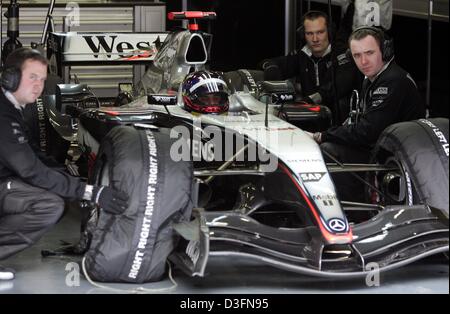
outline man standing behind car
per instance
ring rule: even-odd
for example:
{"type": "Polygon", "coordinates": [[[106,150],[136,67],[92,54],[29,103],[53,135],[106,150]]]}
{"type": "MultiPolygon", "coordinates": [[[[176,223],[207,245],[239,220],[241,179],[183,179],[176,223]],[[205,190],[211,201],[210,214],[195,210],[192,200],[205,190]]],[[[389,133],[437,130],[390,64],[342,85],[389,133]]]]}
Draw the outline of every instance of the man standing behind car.
{"type": "Polygon", "coordinates": [[[302,23],[300,35],[306,43],[300,51],[295,51],[287,55],[267,60],[262,63],[265,80],[279,80],[294,79],[298,98],[308,102],[327,106],[333,112],[334,124],[341,124],[345,119],[348,112],[350,96],[353,89],[359,88],[362,78],[355,65],[346,53],[348,46],[347,40],[350,35],[354,9],[350,4],[343,18],[338,32],[334,32],[333,27],[330,23],[328,15],[320,11],[309,11],[302,18],[302,23]],[[332,37],[335,37],[332,48],[330,41],[332,37]],[[339,103],[339,109],[335,108],[335,103],[339,103]],[[335,100],[335,91],[339,100],[335,100]],[[336,82],[336,90],[332,87],[336,82]],[[333,83],[333,72],[334,71],[335,78],[333,83]]]}
{"type": "Polygon", "coordinates": [[[359,106],[362,112],[357,122],[331,128],[325,132],[315,133],[314,137],[318,143],[328,142],[343,145],[352,148],[368,151],[374,146],[379,136],[386,127],[394,123],[418,119],[425,117],[425,107],[413,78],[408,73],[395,63],[394,58],[393,41],[387,37],[383,31],[375,27],[364,26],[355,30],[349,38],[350,52],[359,69],[365,76],[362,88],[359,106]]]}
{"type": "Polygon", "coordinates": [[[313,136],[317,143],[322,144],[321,148],[337,158],[340,162],[349,163],[364,163],[369,161],[370,151],[375,145],[383,130],[390,125],[395,123],[423,118],[425,117],[425,107],[414,81],[408,73],[395,63],[393,42],[380,28],[364,26],[354,30],[349,38],[350,52],[358,68],[365,76],[363,83],[360,102],[361,114],[355,123],[345,123],[341,126],[331,128],[324,132],[317,132],[313,136]]]}
{"type": "MultiPolygon", "coordinates": [[[[96,186],[88,185],[77,178],[71,176],[62,170],[61,166],[55,167],[56,163],[40,152],[37,144],[32,142],[28,129],[23,119],[22,111],[27,104],[33,104],[42,93],[47,75],[47,59],[37,51],[27,48],[19,48],[9,55],[5,63],[5,68],[1,75],[0,106],[0,261],[16,253],[25,249],[38,241],[45,232],[59,220],[64,210],[64,199],[81,200],[89,200],[101,207],[106,212],[113,214],[121,214],[128,206],[128,197],[125,193],[106,186],[96,186]]],[[[0,266],[0,280],[12,280],[15,275],[14,271],[0,266]]]]}

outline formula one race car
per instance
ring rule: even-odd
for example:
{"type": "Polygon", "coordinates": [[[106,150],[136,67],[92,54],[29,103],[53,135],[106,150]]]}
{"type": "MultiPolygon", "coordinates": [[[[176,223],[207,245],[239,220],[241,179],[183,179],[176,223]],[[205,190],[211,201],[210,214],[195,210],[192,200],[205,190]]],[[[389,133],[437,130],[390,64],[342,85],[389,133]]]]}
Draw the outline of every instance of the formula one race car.
{"type": "MultiPolygon", "coordinates": [[[[203,69],[208,55],[203,35],[192,26],[190,30],[178,30],[169,34],[142,82],[143,96],[122,107],[90,108],[69,105],[65,110],[77,123],[78,143],[86,155],[95,160],[95,166],[89,168],[89,179],[92,183],[111,185],[128,193],[131,198],[130,206],[122,216],[115,217],[94,208],[90,210],[84,222],[81,251],[86,251],[87,272],[100,281],[142,282],[160,279],[164,273],[167,257],[191,276],[203,276],[209,259],[219,256],[252,258],[286,270],[312,275],[331,277],[351,277],[365,275],[376,267],[383,272],[431,255],[448,252],[449,244],[448,213],[448,119],[432,119],[400,123],[386,128],[373,152],[373,164],[356,164],[326,163],[320,148],[304,130],[314,131],[325,127],[329,113],[324,107],[292,103],[292,90],[287,82],[263,82],[239,91],[220,74],[203,69]],[[366,185],[366,203],[341,199],[333,180],[335,174],[344,172],[366,185]]],[[[44,96],[44,106],[52,117],[60,115],[54,104],[55,96],[44,96]]],[[[173,18],[191,18],[212,17],[213,13],[185,12],[172,14],[173,18]]]]}

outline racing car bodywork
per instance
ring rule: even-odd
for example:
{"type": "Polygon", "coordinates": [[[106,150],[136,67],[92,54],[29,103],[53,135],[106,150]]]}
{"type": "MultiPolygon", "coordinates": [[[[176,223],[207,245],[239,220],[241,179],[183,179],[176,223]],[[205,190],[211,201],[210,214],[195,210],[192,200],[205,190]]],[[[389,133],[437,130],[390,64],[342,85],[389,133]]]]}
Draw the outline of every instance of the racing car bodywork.
{"type": "MultiPolygon", "coordinates": [[[[141,110],[139,117],[152,120],[137,122],[138,129],[148,123],[153,126],[164,127],[167,120],[174,126],[198,124],[204,131],[212,126],[220,128],[222,134],[230,132],[264,148],[276,161],[275,169],[253,162],[238,163],[236,153],[228,162],[233,161],[226,169],[198,152],[208,150],[210,137],[203,141],[193,138],[184,140],[198,143],[198,151],[191,150],[191,160],[202,160],[194,163],[194,174],[201,184],[205,184],[217,194],[214,190],[226,185],[228,189],[237,191],[234,195],[236,202],[229,205],[209,206],[214,197],[206,196],[209,202],[202,204],[206,210],[195,209],[192,222],[174,226],[184,239],[170,258],[192,275],[203,276],[208,258],[221,255],[254,258],[280,268],[307,274],[332,277],[361,276],[374,269],[386,270],[401,266],[427,256],[448,251],[448,224],[444,218],[440,219],[435,210],[424,204],[407,205],[355,204],[339,201],[331,176],[332,171],[340,171],[338,166],[325,164],[319,146],[300,129],[272,115],[269,119],[269,128],[264,125],[264,105],[248,94],[233,94],[232,103],[238,102],[246,104],[246,109],[239,113],[218,116],[206,115],[199,118],[177,105],[166,107],[147,104],[145,97],[120,110],[104,111],[99,118],[94,112],[84,120],[94,119],[106,122],[131,119],[130,112],[141,110]],[[367,221],[359,222],[354,214],[361,212],[369,213],[367,221]],[[224,178],[240,177],[234,185],[224,178]],[[207,181],[210,177],[216,178],[218,185],[207,181]],[[221,184],[221,177],[227,181],[221,184]]],[[[368,165],[346,165],[349,169],[386,172],[388,177],[393,169],[378,164],[368,165]]],[[[206,198],[200,192],[199,199],[206,198]]]]}
{"type": "MultiPolygon", "coordinates": [[[[115,108],[75,108],[78,125],[78,142],[87,154],[97,154],[102,141],[111,129],[119,125],[127,125],[142,132],[166,132],[181,150],[187,149],[189,160],[193,162],[197,188],[195,194],[196,205],[191,220],[178,223],[173,226],[181,240],[169,258],[190,275],[203,277],[208,260],[216,256],[238,256],[255,259],[287,270],[312,275],[331,277],[345,277],[362,276],[375,269],[389,270],[437,253],[448,252],[448,194],[446,208],[434,208],[416,183],[414,169],[410,162],[381,147],[391,157],[375,159],[373,164],[355,165],[327,164],[318,145],[301,128],[301,122],[295,125],[278,117],[284,105],[264,103],[250,91],[236,92],[230,96],[230,110],[224,115],[201,115],[185,110],[179,86],[186,74],[204,67],[208,54],[202,35],[195,30],[178,30],[168,35],[153,64],[142,81],[141,93],[161,93],[157,95],[142,96],[126,106],[115,108]],[[352,172],[356,178],[368,184],[368,191],[386,195],[377,202],[357,203],[339,198],[332,176],[335,172],[352,172]],[[360,173],[373,173],[370,183],[360,173]]],[[[95,183],[118,185],[107,165],[93,176],[95,183]]],[[[302,119],[314,118],[316,113],[322,110],[319,106],[304,106],[300,112],[302,119]]],[[[448,119],[434,124],[447,140],[448,136],[448,119]]],[[[443,175],[431,180],[444,180],[448,188],[448,143],[445,168],[445,158],[443,175]]],[[[443,147],[432,142],[418,144],[431,147],[428,157],[443,147]]],[[[111,158],[129,158],[132,165],[134,156],[115,156],[111,158]]],[[[134,186],[123,186],[132,196],[134,186]]],[[[179,193],[175,186],[172,193],[179,193]]],[[[51,112],[52,105],[46,104],[51,112]]],[[[186,155],[174,154],[180,158],[186,155]]]]}

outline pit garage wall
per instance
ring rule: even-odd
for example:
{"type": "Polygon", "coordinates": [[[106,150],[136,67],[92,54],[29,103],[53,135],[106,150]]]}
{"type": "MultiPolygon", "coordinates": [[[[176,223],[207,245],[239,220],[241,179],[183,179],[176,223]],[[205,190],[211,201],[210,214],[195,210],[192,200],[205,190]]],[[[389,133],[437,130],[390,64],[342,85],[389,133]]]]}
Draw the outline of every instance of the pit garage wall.
{"type": "MultiPolygon", "coordinates": [[[[429,0],[393,0],[394,14],[401,16],[406,16],[415,18],[428,19],[428,10],[429,0]]],[[[449,0],[433,0],[433,20],[438,21],[445,22],[449,22],[449,0]]]]}
{"type": "MultiPolygon", "coordinates": [[[[66,9],[66,1],[56,1],[53,15],[56,31],[105,32],[158,32],[165,31],[166,19],[166,8],[164,3],[139,2],[129,3],[105,3],[98,1],[76,1],[80,7],[80,26],[68,27],[63,28],[64,17],[69,13],[66,9]]],[[[97,66],[69,66],[64,82],[74,82],[75,74],[81,83],[90,85],[98,97],[115,97],[118,92],[118,83],[136,83],[146,70],[144,65],[117,65],[97,66]]],[[[40,42],[47,12],[49,1],[32,1],[18,1],[20,6],[19,31],[19,40],[25,46],[30,46],[32,42],[40,42]]],[[[3,17],[2,24],[2,45],[6,41],[7,19],[3,17]]],[[[2,15],[7,9],[8,1],[3,0],[2,15]]]]}
{"type": "MultiPolygon", "coordinates": [[[[286,45],[285,38],[285,0],[161,0],[144,2],[149,6],[162,5],[160,19],[152,15],[150,22],[154,24],[145,27],[142,31],[156,31],[169,30],[176,26],[181,26],[180,22],[166,21],[165,12],[179,11],[186,7],[190,10],[218,11],[218,19],[210,23],[200,22],[201,29],[210,32],[214,35],[210,64],[212,69],[227,71],[243,68],[255,69],[263,59],[284,54],[286,45]]],[[[410,72],[419,84],[425,96],[427,39],[427,20],[428,0],[393,0],[394,10],[393,24],[391,32],[395,40],[397,62],[410,72]]],[[[449,48],[446,43],[448,39],[448,20],[449,0],[433,0],[434,8],[433,25],[431,115],[449,117],[448,76],[448,62],[449,48]]],[[[92,7],[86,7],[91,0],[77,1],[82,8],[82,22],[80,30],[111,31],[132,31],[136,22],[133,17],[133,4],[117,7],[117,1],[99,1],[92,7]]],[[[130,82],[134,76],[130,66],[120,66],[110,67],[104,66],[101,71],[80,67],[72,69],[83,81],[94,84],[100,95],[116,93],[117,82],[130,82]],[[102,80],[98,80],[98,75],[102,75],[102,80]]],[[[48,3],[46,0],[32,0],[41,2],[40,8],[23,9],[28,1],[18,1],[21,5],[20,40],[24,43],[40,38],[48,3]],[[26,10],[30,10],[28,21],[24,21],[26,10]]],[[[65,14],[64,5],[59,4],[54,13],[57,30],[61,30],[62,18],[65,14]]],[[[332,0],[334,21],[338,22],[341,12],[341,0],[332,0]]],[[[310,1],[311,9],[327,10],[327,0],[310,1]]],[[[300,7],[307,8],[308,0],[297,0],[297,21],[301,17],[300,7]]],[[[6,20],[3,18],[3,33],[6,34],[6,20]]],[[[3,6],[10,2],[3,0],[3,6]]],[[[134,77],[141,77],[140,72],[134,77]]],[[[68,2],[60,0],[56,3],[68,2]]]]}

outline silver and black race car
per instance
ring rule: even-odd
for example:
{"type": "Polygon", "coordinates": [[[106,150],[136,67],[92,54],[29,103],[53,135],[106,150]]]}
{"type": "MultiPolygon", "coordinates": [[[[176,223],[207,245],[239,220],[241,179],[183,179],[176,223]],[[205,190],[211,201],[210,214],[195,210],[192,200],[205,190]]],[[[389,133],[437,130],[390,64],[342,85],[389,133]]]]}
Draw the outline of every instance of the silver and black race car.
{"type": "MultiPolygon", "coordinates": [[[[63,137],[77,140],[85,155],[96,162],[87,171],[91,183],[111,185],[128,193],[131,198],[130,208],[120,217],[114,217],[96,209],[89,210],[83,229],[82,246],[86,252],[87,271],[96,279],[106,281],[143,282],[160,277],[164,272],[167,258],[192,276],[203,276],[209,260],[219,256],[251,258],[289,271],[332,278],[363,276],[374,270],[387,271],[435,254],[449,252],[448,205],[448,119],[425,119],[392,125],[384,131],[373,151],[373,162],[369,164],[343,164],[337,159],[327,163],[319,146],[304,130],[317,131],[325,127],[329,113],[325,107],[293,103],[292,91],[286,82],[253,82],[248,71],[249,83],[241,90],[226,82],[231,89],[226,110],[210,113],[200,112],[187,105],[184,89],[187,76],[205,69],[209,53],[202,32],[191,26],[186,30],[179,30],[169,33],[139,86],[140,96],[130,103],[120,107],[87,106],[83,101],[67,105],[63,115],[57,109],[55,94],[43,97],[43,105],[54,126],[63,137]],[[364,185],[364,202],[341,198],[332,177],[342,173],[364,185]]],[[[171,18],[211,18],[215,14],[200,12],[171,13],[171,18]]]]}

